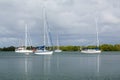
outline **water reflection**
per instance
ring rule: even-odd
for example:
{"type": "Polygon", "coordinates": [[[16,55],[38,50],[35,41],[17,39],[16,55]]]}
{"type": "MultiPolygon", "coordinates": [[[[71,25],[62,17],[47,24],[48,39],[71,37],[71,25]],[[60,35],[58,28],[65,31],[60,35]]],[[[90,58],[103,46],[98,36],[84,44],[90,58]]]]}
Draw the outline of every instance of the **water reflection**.
{"type": "Polygon", "coordinates": [[[59,73],[59,68],[60,64],[59,60],[59,56],[55,57],[57,58],[56,62],[57,66],[57,73],[59,73]]]}
{"type": "Polygon", "coordinates": [[[51,72],[51,56],[50,55],[44,56],[35,56],[35,57],[28,55],[26,55],[24,61],[24,66],[25,80],[29,80],[33,78],[34,79],[48,80],[50,78],[51,72]],[[33,76],[35,77],[32,77],[33,76]]]}
{"type": "Polygon", "coordinates": [[[82,54],[83,55],[76,55],[78,54],[74,55],[68,55],[70,54],[66,55],[62,55],[56,54],[55,56],[54,54],[53,62],[51,62],[55,64],[53,66],[52,64],[53,75],[60,78],[67,78],[67,80],[72,79],[70,78],[77,79],[81,79],[82,76],[82,78],[85,77],[83,78],[92,77],[90,76],[94,77],[98,77],[100,72],[100,63],[101,65],[100,60],[100,56],[101,58],[100,54],[92,55],[88,55],[90,54],[86,55],[82,54]]]}
{"type": "MultiPolygon", "coordinates": [[[[28,56],[25,56],[25,74],[26,80],[28,80],[29,76],[28,78],[28,65],[29,67],[28,62],[28,56]]],[[[28,55],[28,54],[27,53],[27,55],[28,55]]]]}
{"type": "Polygon", "coordinates": [[[79,61],[80,66],[79,64],[80,75],[83,76],[84,76],[84,74],[87,76],[98,76],[100,72],[100,54],[93,55],[95,54],[91,55],[87,54],[89,55],[82,55],[80,58],[80,63],[79,61]]]}
{"type": "Polygon", "coordinates": [[[97,57],[97,71],[99,75],[100,67],[100,54],[98,54],[97,57]]]}
{"type": "Polygon", "coordinates": [[[43,56],[43,60],[44,64],[43,62],[43,67],[44,73],[43,71],[44,79],[44,80],[48,80],[50,75],[51,75],[51,55],[45,55],[47,56],[43,56]]]}
{"type": "Polygon", "coordinates": [[[114,55],[108,54],[110,53],[106,54],[71,54],[57,54],[50,56],[47,55],[47,56],[30,55],[10,53],[3,53],[5,54],[1,55],[0,62],[0,80],[120,80],[120,68],[119,70],[120,64],[120,55],[119,53],[116,55],[112,53],[114,55]],[[10,55],[7,55],[8,54],[10,55]]]}

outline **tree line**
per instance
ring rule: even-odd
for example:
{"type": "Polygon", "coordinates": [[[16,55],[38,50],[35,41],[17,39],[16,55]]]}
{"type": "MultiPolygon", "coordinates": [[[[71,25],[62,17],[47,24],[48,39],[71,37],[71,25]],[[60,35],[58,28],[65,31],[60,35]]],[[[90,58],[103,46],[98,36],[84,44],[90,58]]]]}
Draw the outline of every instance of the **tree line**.
{"type": "MultiPolygon", "coordinates": [[[[73,46],[69,45],[71,46],[60,46],[60,49],[63,51],[79,51],[83,48],[87,48],[92,49],[97,48],[97,47],[93,45],[85,46],[73,46]]],[[[103,51],[120,51],[120,44],[114,44],[116,45],[108,44],[103,44],[98,47],[103,51]]],[[[0,51],[15,51],[15,47],[13,46],[9,46],[11,47],[6,47],[0,48],[0,51]]],[[[51,47],[52,50],[54,50],[58,47],[56,46],[51,47]]],[[[34,46],[33,48],[35,48],[34,46]]]]}

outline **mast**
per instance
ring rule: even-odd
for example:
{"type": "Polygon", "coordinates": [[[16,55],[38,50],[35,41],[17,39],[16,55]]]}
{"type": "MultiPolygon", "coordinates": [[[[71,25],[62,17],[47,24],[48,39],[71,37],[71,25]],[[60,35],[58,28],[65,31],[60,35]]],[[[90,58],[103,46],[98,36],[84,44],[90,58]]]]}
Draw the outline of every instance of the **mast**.
{"type": "Polygon", "coordinates": [[[25,49],[27,49],[27,24],[25,24],[25,49]]]}
{"type": "Polygon", "coordinates": [[[58,33],[57,35],[57,49],[59,49],[59,45],[58,38],[58,33]]]}
{"type": "MultiPolygon", "coordinates": [[[[44,41],[43,39],[44,43],[43,43],[45,47],[46,45],[46,35],[45,37],[46,33],[45,35],[46,29],[46,25],[45,21],[46,23],[45,18],[45,7],[43,7],[43,23],[44,31],[43,29],[44,33],[44,41]]],[[[45,52],[45,48],[44,46],[44,50],[45,52]]]]}
{"type": "Polygon", "coordinates": [[[99,47],[99,38],[98,27],[98,23],[97,25],[98,21],[97,23],[98,19],[98,18],[95,19],[96,25],[96,32],[97,36],[96,34],[97,42],[97,47],[99,47]]]}

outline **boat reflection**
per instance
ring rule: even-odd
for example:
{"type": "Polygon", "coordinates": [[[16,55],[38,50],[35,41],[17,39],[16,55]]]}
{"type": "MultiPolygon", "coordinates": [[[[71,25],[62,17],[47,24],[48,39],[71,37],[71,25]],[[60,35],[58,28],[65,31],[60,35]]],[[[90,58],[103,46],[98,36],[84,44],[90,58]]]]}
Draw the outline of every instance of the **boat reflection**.
{"type": "Polygon", "coordinates": [[[49,80],[49,76],[51,75],[51,55],[45,55],[47,56],[43,56],[43,63],[44,61],[43,66],[43,68],[44,72],[43,70],[44,80],[49,80]]]}

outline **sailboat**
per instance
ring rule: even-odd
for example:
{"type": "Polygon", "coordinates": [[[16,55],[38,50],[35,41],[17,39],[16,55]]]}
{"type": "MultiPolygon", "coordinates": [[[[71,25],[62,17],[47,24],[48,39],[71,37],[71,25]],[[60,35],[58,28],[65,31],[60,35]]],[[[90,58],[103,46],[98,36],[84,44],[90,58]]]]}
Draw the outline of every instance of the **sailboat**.
{"type": "Polygon", "coordinates": [[[46,17],[45,12],[45,8],[43,8],[43,16],[44,22],[43,20],[44,26],[43,25],[44,29],[43,32],[44,30],[44,38],[43,42],[44,40],[44,45],[43,46],[39,46],[34,53],[34,54],[41,55],[52,55],[53,53],[53,51],[47,50],[46,49],[46,38],[48,38],[48,34],[46,37],[46,33],[49,33],[47,32],[46,19],[45,21],[46,17]]]}
{"type": "Polygon", "coordinates": [[[33,50],[28,50],[27,47],[28,39],[27,41],[28,36],[27,27],[27,23],[25,26],[25,45],[17,48],[15,50],[16,53],[33,53],[33,50]]]}
{"type": "Polygon", "coordinates": [[[97,42],[97,48],[95,49],[87,49],[81,50],[81,53],[101,53],[101,50],[99,48],[99,37],[98,30],[97,19],[95,20],[96,24],[96,32],[97,36],[96,34],[97,42]]]}
{"type": "Polygon", "coordinates": [[[61,52],[63,51],[59,49],[59,45],[58,36],[57,34],[57,49],[53,52],[61,52]]]}

